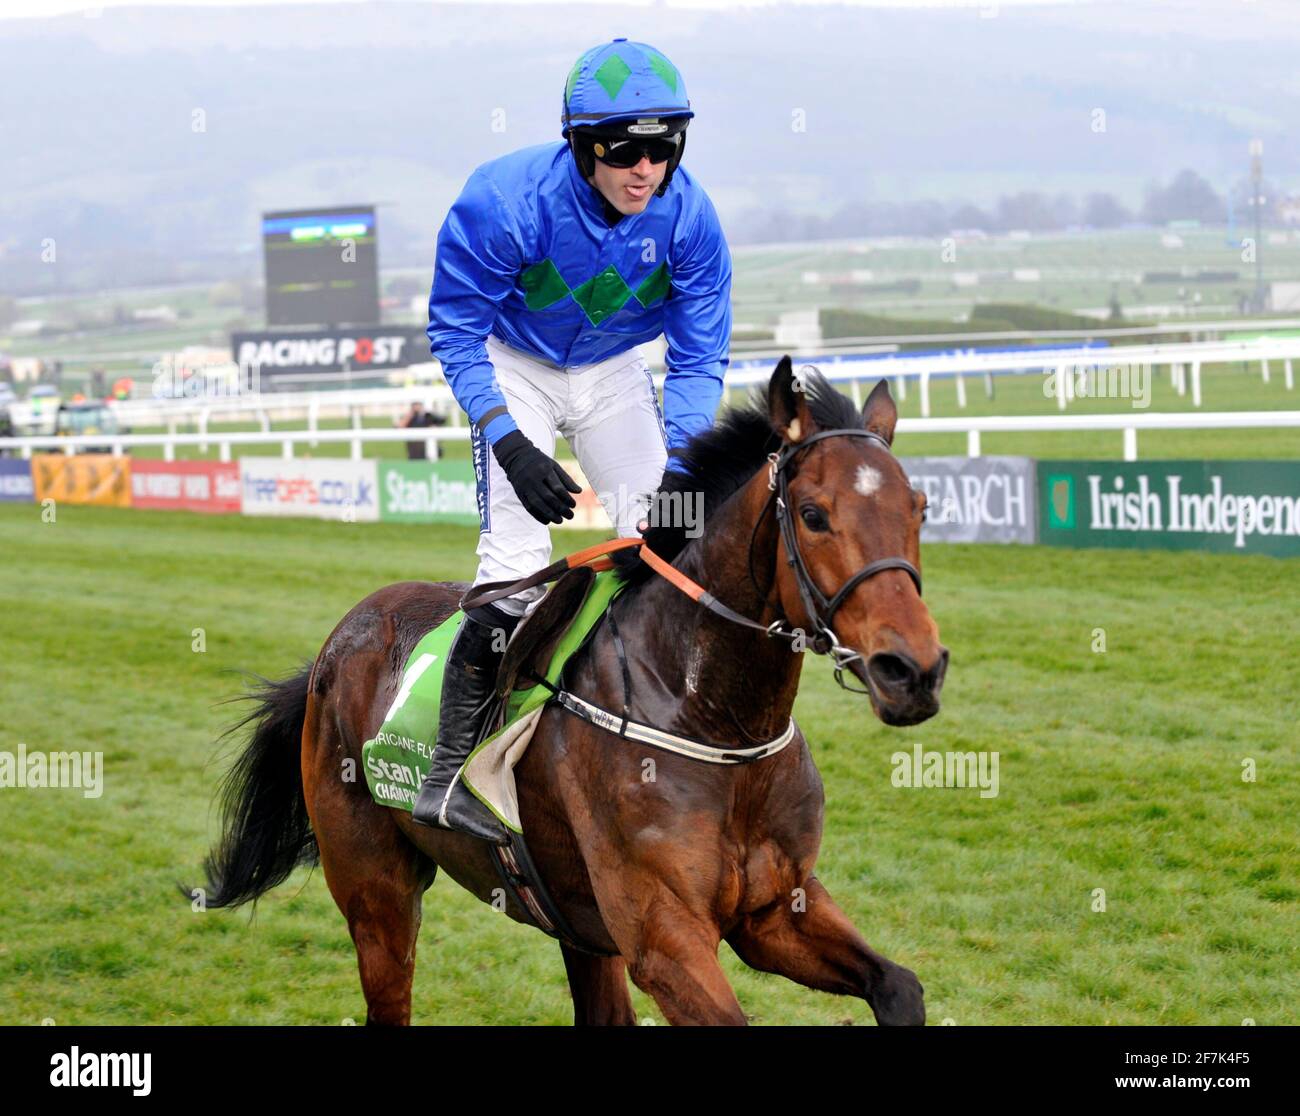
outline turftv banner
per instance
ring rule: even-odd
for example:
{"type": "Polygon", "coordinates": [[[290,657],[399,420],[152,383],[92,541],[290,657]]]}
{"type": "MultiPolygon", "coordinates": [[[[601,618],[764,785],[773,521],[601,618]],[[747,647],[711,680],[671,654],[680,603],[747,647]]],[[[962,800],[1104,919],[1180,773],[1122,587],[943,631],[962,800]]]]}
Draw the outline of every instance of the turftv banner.
{"type": "Polygon", "coordinates": [[[1300,556],[1300,462],[1236,461],[1096,462],[1038,461],[1041,542],[1065,546],[1200,550],[1282,556],[1300,556]]]}
{"type": "Polygon", "coordinates": [[[1035,462],[1030,458],[998,456],[972,458],[950,456],[942,457],[907,457],[899,458],[912,486],[927,495],[927,517],[921,532],[922,542],[979,542],[1034,543],[1037,537],[1037,508],[1035,492],[1035,462]]]}

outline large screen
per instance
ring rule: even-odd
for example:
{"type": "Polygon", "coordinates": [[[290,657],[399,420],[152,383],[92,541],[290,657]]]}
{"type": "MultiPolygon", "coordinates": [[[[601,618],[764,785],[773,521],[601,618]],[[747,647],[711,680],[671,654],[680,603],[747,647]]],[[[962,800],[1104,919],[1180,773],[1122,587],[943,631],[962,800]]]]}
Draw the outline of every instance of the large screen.
{"type": "Polygon", "coordinates": [[[266,279],[267,325],[367,325],[379,322],[378,282],[375,207],[359,205],[263,214],[262,224],[266,279]]]}

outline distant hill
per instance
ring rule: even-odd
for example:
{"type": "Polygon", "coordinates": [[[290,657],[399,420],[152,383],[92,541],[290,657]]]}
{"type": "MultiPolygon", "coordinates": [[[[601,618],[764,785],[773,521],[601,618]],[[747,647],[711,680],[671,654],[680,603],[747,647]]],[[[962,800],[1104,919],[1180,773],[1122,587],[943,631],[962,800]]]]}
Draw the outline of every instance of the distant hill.
{"type": "Polygon", "coordinates": [[[0,118],[0,288],[15,293],[81,286],[257,273],[257,216],[261,210],[360,200],[379,201],[382,261],[386,266],[427,263],[445,209],[475,164],[518,146],[558,137],[559,87],[580,49],[615,34],[654,41],[682,67],[698,117],[691,129],[687,163],[710,190],[736,243],[771,229],[771,212],[823,213],[862,203],[931,198],[989,204],[1001,193],[1029,189],[1075,195],[1103,189],[1136,206],[1146,184],[1192,166],[1222,193],[1245,172],[1247,138],[1264,136],[1270,177],[1300,178],[1300,27],[1291,0],[1247,4],[1185,0],[1176,5],[1102,4],[1060,7],[912,11],[812,6],[710,10],[652,7],[369,4],[259,8],[131,8],[43,21],[0,21],[0,69],[6,90],[0,118]],[[56,242],[57,270],[38,259],[46,237],[56,242]]]}

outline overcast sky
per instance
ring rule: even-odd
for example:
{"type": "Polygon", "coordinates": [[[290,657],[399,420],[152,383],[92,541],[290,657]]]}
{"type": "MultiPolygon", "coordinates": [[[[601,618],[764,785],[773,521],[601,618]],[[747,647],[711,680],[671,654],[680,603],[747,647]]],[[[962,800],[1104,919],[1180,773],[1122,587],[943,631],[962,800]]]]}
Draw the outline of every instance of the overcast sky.
{"type": "MultiPolygon", "coordinates": [[[[93,18],[94,11],[115,7],[163,6],[168,7],[222,7],[280,5],[295,3],[354,3],[358,0],[103,0],[97,5],[82,0],[5,0],[0,9],[0,19],[42,17],[88,11],[93,18]]],[[[913,8],[968,7],[992,11],[1000,7],[1061,5],[1086,3],[1090,0],[830,0],[828,1],[868,7],[913,8]]],[[[793,6],[801,2],[825,4],[828,0],[504,0],[509,3],[529,4],[557,2],[574,3],[626,4],[643,7],[663,3],[673,7],[720,8],[779,5],[793,6]]],[[[442,0],[444,2],[501,4],[503,0],[442,0]]],[[[424,3],[428,0],[399,0],[399,2],[424,3]]]]}

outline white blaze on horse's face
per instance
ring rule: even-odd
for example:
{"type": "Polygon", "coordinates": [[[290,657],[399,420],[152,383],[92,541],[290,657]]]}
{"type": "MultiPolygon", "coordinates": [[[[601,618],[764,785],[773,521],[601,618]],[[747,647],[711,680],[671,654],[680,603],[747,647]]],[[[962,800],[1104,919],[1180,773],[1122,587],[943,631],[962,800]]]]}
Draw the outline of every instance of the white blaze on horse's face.
{"type": "Polygon", "coordinates": [[[855,488],[861,495],[869,497],[877,491],[885,481],[882,474],[876,469],[869,465],[863,464],[858,467],[855,483],[855,488]]]}

